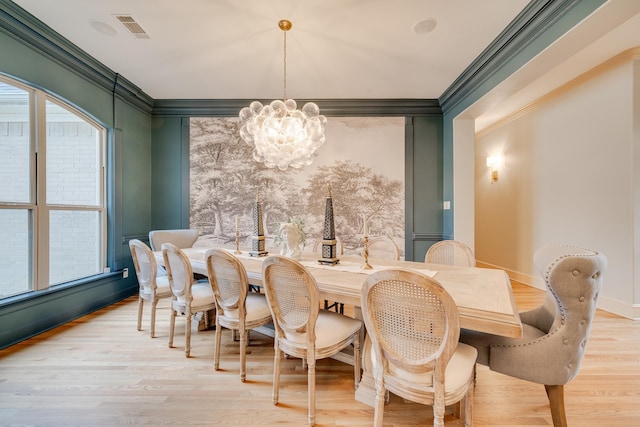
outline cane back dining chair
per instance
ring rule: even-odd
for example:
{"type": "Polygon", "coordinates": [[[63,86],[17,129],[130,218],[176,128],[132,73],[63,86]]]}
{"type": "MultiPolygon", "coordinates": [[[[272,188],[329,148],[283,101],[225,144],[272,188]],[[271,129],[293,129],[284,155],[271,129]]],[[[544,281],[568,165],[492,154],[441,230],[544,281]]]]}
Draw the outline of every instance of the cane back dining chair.
{"type": "Polygon", "coordinates": [[[425,263],[441,264],[474,267],[477,265],[473,251],[467,245],[462,242],[454,240],[444,240],[435,243],[428,249],[425,255],[425,263]]]}
{"type": "Polygon", "coordinates": [[[570,382],[579,372],[596,309],[597,299],[602,282],[602,275],[607,263],[606,258],[602,253],[569,245],[549,244],[541,247],[534,253],[534,265],[543,278],[547,287],[545,302],[536,309],[520,313],[523,329],[523,337],[518,339],[502,337],[462,329],[460,340],[476,347],[479,353],[478,362],[488,366],[491,370],[525,380],[544,385],[550,404],[552,420],[555,427],[563,427],[567,425],[564,403],[564,385],[570,382]]]}
{"type": "MultiPolygon", "coordinates": [[[[319,239],[314,242],[313,249],[314,254],[322,255],[322,245],[323,239],[319,239]]],[[[336,237],[336,251],[337,255],[344,255],[344,247],[342,241],[339,237],[336,237]]]]}
{"type": "Polygon", "coordinates": [[[362,290],[362,312],[369,339],[363,351],[363,363],[371,363],[376,391],[374,415],[374,427],[382,426],[385,398],[387,391],[414,402],[433,406],[434,426],[444,426],[445,405],[459,405],[465,426],[471,426],[475,372],[477,352],[475,348],[458,342],[460,330],[457,306],[451,297],[434,278],[415,272],[395,269],[379,271],[367,277],[362,290]]]}
{"type": "Polygon", "coordinates": [[[368,257],[376,259],[381,259],[400,260],[400,250],[394,240],[388,236],[376,236],[369,239],[367,247],[368,251],[368,257]]]}
{"type": "Polygon", "coordinates": [[[359,336],[362,325],[361,321],[327,310],[319,310],[319,292],[315,280],[304,266],[294,260],[280,256],[270,256],[263,263],[263,281],[266,295],[272,314],[275,331],[274,346],[273,403],[277,405],[279,397],[280,367],[281,353],[306,360],[308,375],[308,421],[310,425],[315,425],[315,372],[316,360],[333,356],[352,343],[354,348],[354,380],[357,388],[360,375],[360,365],[359,336]]]}
{"type": "Polygon", "coordinates": [[[214,369],[219,370],[222,327],[232,330],[238,330],[240,337],[240,377],[243,383],[246,378],[246,350],[249,340],[249,330],[270,323],[272,318],[268,303],[264,294],[249,292],[249,287],[246,270],[239,260],[227,251],[220,249],[213,249],[206,252],[205,256],[209,280],[215,297],[216,304],[214,369]]]}
{"type": "Polygon", "coordinates": [[[172,294],[167,276],[157,276],[158,268],[156,260],[150,248],[144,243],[136,238],[129,241],[129,245],[139,286],[137,328],[138,331],[142,330],[142,321],[144,301],[151,302],[151,308],[150,334],[151,338],[155,338],[155,326],[156,312],[158,301],[163,298],[169,298],[172,294]]]}
{"type": "Polygon", "coordinates": [[[214,294],[208,281],[196,281],[193,277],[193,271],[189,260],[181,249],[170,243],[162,243],[162,251],[172,295],[169,341],[169,348],[173,347],[173,343],[176,317],[180,314],[185,316],[185,356],[190,357],[191,321],[193,315],[199,312],[203,312],[205,317],[205,324],[208,324],[208,311],[216,308],[214,294]]]}

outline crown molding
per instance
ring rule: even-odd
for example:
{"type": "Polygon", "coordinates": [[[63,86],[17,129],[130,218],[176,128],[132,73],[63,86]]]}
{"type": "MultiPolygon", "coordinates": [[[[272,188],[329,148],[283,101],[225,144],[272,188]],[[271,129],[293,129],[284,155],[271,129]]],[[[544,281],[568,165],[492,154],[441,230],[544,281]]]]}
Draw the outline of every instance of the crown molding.
{"type": "Polygon", "coordinates": [[[113,92],[125,101],[146,112],[151,113],[154,100],[139,88],[92,57],[29,13],[10,0],[0,0],[0,31],[40,53],[52,61],[73,72],[91,83],[96,85],[109,92],[113,92]]]}
{"type": "MultiPolygon", "coordinates": [[[[299,106],[303,105],[307,102],[315,102],[319,107],[322,114],[326,116],[349,116],[353,117],[360,116],[442,116],[442,110],[437,99],[330,99],[310,100],[300,99],[296,101],[299,106]]],[[[222,99],[218,100],[182,99],[159,99],[154,102],[152,116],[215,116],[226,117],[237,116],[240,110],[255,100],[249,99],[222,99]]],[[[257,100],[266,105],[273,100],[257,100]]]]}
{"type": "Polygon", "coordinates": [[[640,60],[640,47],[635,47],[626,50],[614,56],[591,69],[581,74],[564,84],[552,90],[512,113],[507,116],[476,132],[476,138],[481,138],[537,109],[541,106],[550,102],[566,94],[571,90],[599,77],[613,69],[635,61],[640,60]]]}
{"type": "MultiPolygon", "coordinates": [[[[250,104],[254,100],[222,99],[201,100],[197,99],[153,99],[128,80],[101,63],[10,0],[0,0],[0,31],[19,41],[88,81],[115,95],[136,107],[155,116],[237,116],[241,108],[250,104]]],[[[323,115],[330,116],[442,116],[442,109],[437,99],[326,99],[322,100],[297,100],[299,105],[312,101],[320,107],[323,115]]],[[[260,100],[264,103],[268,103],[272,100],[260,100]]]]}
{"type": "MultiPolygon", "coordinates": [[[[493,77],[504,72],[504,66],[537,41],[555,24],[575,9],[580,7],[578,17],[594,10],[607,0],[532,0],[496,38],[463,72],[443,93],[439,99],[444,113],[450,112],[469,97],[472,92],[482,87],[493,77]]],[[[501,75],[495,80],[502,81],[505,76],[501,75]]]]}
{"type": "MultiPolygon", "coordinates": [[[[217,100],[183,99],[165,99],[155,100],[125,78],[107,67],[70,42],[45,24],[9,0],[0,0],[0,31],[8,35],[75,73],[84,79],[116,95],[123,100],[142,110],[155,116],[237,116],[241,108],[250,104],[254,100],[223,99],[217,100]]],[[[328,99],[326,100],[297,100],[300,106],[309,101],[315,102],[325,116],[442,116],[442,110],[437,99],[328,99]]],[[[262,100],[264,104],[272,100],[262,100]]]]}

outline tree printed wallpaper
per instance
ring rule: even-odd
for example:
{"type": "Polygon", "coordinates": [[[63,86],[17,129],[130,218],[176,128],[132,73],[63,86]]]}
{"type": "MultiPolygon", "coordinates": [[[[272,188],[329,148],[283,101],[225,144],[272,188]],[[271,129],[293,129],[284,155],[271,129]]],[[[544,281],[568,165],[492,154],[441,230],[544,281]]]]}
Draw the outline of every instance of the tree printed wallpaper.
{"type": "Polygon", "coordinates": [[[370,237],[387,235],[395,241],[403,254],[404,250],[405,206],[404,181],[404,118],[332,118],[328,120],[326,128],[326,142],[318,149],[312,165],[299,169],[280,170],[267,168],[252,159],[252,148],[239,137],[239,120],[235,118],[192,118],[190,125],[190,227],[200,230],[199,246],[221,244],[231,247],[235,245],[236,217],[241,247],[250,248],[252,228],[252,215],[257,193],[261,198],[267,251],[278,253],[273,239],[280,222],[303,221],[306,238],[305,251],[311,251],[316,241],[322,239],[326,195],[330,184],[333,201],[336,235],[343,243],[345,254],[357,254],[363,240],[363,214],[367,219],[370,237]]]}

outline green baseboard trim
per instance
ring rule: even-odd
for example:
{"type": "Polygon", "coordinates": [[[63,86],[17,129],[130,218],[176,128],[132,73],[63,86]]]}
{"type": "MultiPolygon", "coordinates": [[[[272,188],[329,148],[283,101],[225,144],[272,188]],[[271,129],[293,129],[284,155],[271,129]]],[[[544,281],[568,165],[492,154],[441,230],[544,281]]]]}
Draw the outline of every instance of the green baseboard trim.
{"type": "Polygon", "coordinates": [[[0,332],[0,349],[3,349],[97,310],[137,294],[138,286],[135,278],[122,279],[122,274],[117,272],[102,275],[90,281],[84,280],[78,283],[57,286],[45,291],[35,292],[4,300],[0,306],[0,323],[4,326],[0,332]]]}

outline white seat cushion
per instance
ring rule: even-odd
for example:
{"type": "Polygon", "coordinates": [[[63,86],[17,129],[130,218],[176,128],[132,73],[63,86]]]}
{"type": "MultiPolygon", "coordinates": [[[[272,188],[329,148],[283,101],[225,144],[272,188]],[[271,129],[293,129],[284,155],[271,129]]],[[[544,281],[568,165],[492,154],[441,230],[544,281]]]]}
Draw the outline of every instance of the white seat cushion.
{"type": "MultiPolygon", "coordinates": [[[[448,364],[445,373],[445,393],[451,390],[455,390],[461,387],[467,382],[476,362],[477,354],[477,350],[473,347],[462,343],[458,343],[457,347],[448,364]]],[[[414,384],[420,384],[426,386],[432,386],[432,377],[431,373],[421,374],[412,373],[402,369],[390,363],[389,368],[390,373],[401,380],[414,384]]],[[[378,363],[372,350],[370,356],[373,367],[378,363]]]]}
{"type": "Polygon", "coordinates": [[[192,300],[191,305],[192,307],[203,306],[207,305],[214,304],[215,298],[211,287],[208,281],[201,281],[193,284],[191,288],[192,300]]]}
{"type": "MultiPolygon", "coordinates": [[[[250,322],[259,319],[271,316],[270,310],[265,294],[249,293],[246,299],[245,306],[247,315],[245,321],[250,322]]],[[[224,310],[224,317],[230,319],[237,320],[240,312],[237,310],[224,310]]]]}
{"type": "Polygon", "coordinates": [[[157,288],[156,290],[157,294],[171,294],[170,284],[168,278],[168,276],[164,275],[165,276],[160,276],[156,277],[156,282],[157,288]]]}
{"type": "MultiPolygon", "coordinates": [[[[358,320],[330,311],[324,310],[320,310],[315,328],[316,336],[316,348],[322,348],[331,346],[338,342],[343,341],[358,331],[362,326],[362,322],[358,320]]],[[[306,333],[286,333],[286,338],[302,347],[306,347],[307,338],[306,333]]]]}

